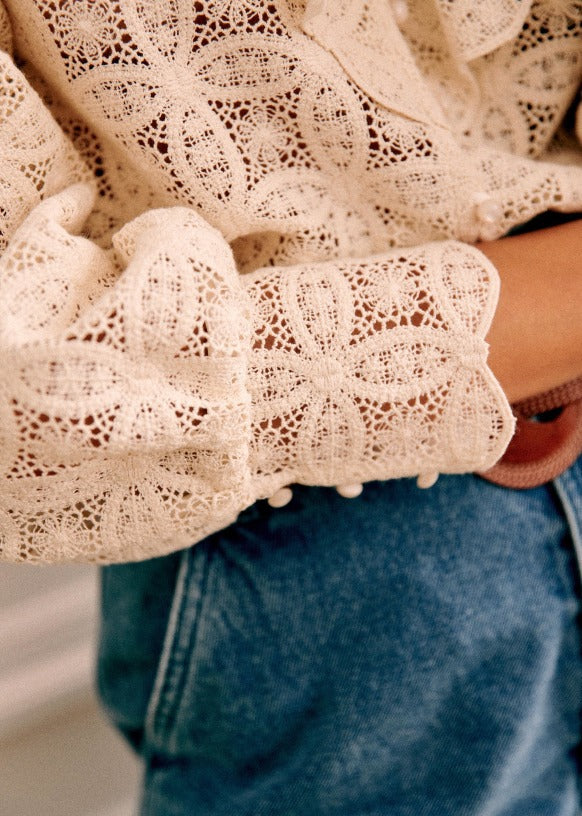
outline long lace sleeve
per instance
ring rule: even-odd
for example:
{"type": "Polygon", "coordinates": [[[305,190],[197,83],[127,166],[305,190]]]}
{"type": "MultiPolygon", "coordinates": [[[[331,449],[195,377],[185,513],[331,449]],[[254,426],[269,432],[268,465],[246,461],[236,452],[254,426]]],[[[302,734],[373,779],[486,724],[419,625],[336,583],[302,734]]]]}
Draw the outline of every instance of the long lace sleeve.
{"type": "Polygon", "coordinates": [[[7,560],[112,562],[144,559],[187,546],[232,522],[243,508],[293,482],[324,485],[416,475],[427,485],[437,472],[485,470],[501,456],[514,427],[509,405],[486,365],[486,335],[497,298],[497,272],[470,243],[489,216],[481,196],[473,207],[475,180],[489,193],[498,193],[501,231],[550,199],[569,195],[570,177],[524,159],[517,171],[508,153],[461,152],[450,130],[435,122],[429,101],[421,120],[374,102],[298,24],[301,14],[289,5],[230,4],[192,18],[188,2],[167,15],[157,3],[147,13],[132,0],[114,4],[64,1],[57,11],[33,0],[8,2],[20,53],[45,55],[56,94],[82,125],[71,125],[69,140],[12,62],[6,59],[0,166],[9,186],[3,200],[4,250],[0,258],[0,413],[0,556],[7,560]],[[533,192],[524,211],[514,189],[517,172],[533,192]],[[123,165],[123,174],[109,175],[105,153],[123,165]],[[109,214],[95,233],[104,200],[109,214]],[[128,181],[136,207],[126,209],[128,181]]]}
{"type": "Polygon", "coordinates": [[[495,274],[478,251],[450,241],[365,260],[262,269],[241,278],[226,240],[191,210],[179,207],[149,211],[116,233],[111,253],[77,234],[92,205],[91,189],[80,183],[41,203],[18,229],[0,261],[0,283],[4,295],[0,323],[3,368],[0,376],[1,452],[0,532],[2,557],[9,560],[106,562],[143,559],[188,545],[233,521],[243,508],[292,481],[321,485],[400,476],[435,470],[456,472],[488,467],[500,456],[511,432],[511,416],[504,397],[486,367],[485,335],[495,302],[495,274]]]}
{"type": "Polygon", "coordinates": [[[114,252],[110,254],[76,233],[92,205],[91,190],[80,183],[41,203],[19,228],[0,260],[0,285],[4,294],[0,314],[0,341],[3,365],[0,377],[1,446],[0,553],[7,560],[112,562],[142,559],[188,545],[232,521],[252,500],[248,459],[250,431],[250,401],[246,383],[250,322],[238,275],[227,242],[195,213],[183,208],[150,211],[116,235],[114,252]]]}

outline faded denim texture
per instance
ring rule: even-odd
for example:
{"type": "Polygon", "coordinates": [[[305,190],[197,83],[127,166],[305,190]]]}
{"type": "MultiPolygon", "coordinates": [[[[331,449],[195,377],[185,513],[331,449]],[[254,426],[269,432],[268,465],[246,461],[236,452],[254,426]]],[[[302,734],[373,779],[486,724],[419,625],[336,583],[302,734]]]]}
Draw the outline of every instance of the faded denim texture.
{"type": "Polygon", "coordinates": [[[145,757],[146,771],[141,816],[364,816],[577,816],[580,811],[578,751],[582,686],[579,621],[580,599],[576,557],[582,523],[582,464],[581,460],[552,486],[522,492],[503,489],[472,476],[442,477],[430,491],[419,490],[412,479],[367,484],[361,497],[346,501],[332,489],[295,487],[292,503],[277,511],[262,501],[241,515],[238,523],[184,552],[145,563],[105,568],[103,578],[103,622],[99,669],[99,689],[113,719],[145,757]]]}

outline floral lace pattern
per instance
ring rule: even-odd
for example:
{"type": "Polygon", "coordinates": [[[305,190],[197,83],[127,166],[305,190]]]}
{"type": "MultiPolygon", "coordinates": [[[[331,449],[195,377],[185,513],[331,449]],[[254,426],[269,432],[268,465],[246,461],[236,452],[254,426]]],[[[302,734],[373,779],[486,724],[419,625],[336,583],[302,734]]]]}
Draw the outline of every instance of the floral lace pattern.
{"type": "Polygon", "coordinates": [[[514,428],[509,406],[486,366],[486,335],[497,297],[496,272],[467,242],[499,236],[546,209],[582,209],[582,166],[575,148],[561,149],[560,125],[576,94],[581,76],[579,3],[495,0],[475,6],[460,0],[416,0],[403,20],[385,0],[273,0],[170,0],[166,4],[134,0],[6,0],[22,73],[4,56],[0,128],[3,189],[0,334],[5,365],[0,381],[1,434],[0,553],[7,560],[107,562],[151,557],[190,544],[233,520],[241,509],[289,483],[340,484],[438,471],[461,472],[487,468],[500,457],[514,428]]]}
{"type": "Polygon", "coordinates": [[[181,542],[183,546],[234,519],[242,504],[251,503],[248,479],[249,400],[245,385],[249,317],[230,251],[223,239],[193,212],[177,208],[149,212],[115,235],[116,258],[73,232],[80,227],[93,201],[89,188],[79,185],[43,203],[24,223],[0,261],[3,291],[14,307],[0,319],[0,332],[5,364],[0,380],[3,443],[0,455],[5,482],[0,500],[3,557],[13,560],[70,560],[111,561],[150,557],[181,542]],[[39,277],[33,283],[28,274],[32,258],[39,266],[39,277]]]}
{"type": "Polygon", "coordinates": [[[60,6],[59,23],[65,34],[63,38],[63,46],[67,51],[79,54],[79,58],[90,64],[97,62],[104,50],[113,46],[115,42],[115,29],[110,20],[108,10],[108,3],[103,0],[99,2],[92,0],[70,0],[60,6]]]}
{"type": "Polygon", "coordinates": [[[2,172],[0,178],[1,201],[0,206],[0,252],[6,247],[9,238],[33,207],[40,203],[42,197],[56,193],[62,186],[80,179],[90,180],[90,175],[76,154],[73,147],[56,125],[47,109],[40,103],[40,99],[24,79],[7,55],[0,53],[0,82],[3,92],[0,96],[0,141],[2,145],[2,172]],[[31,152],[31,142],[35,148],[31,152]]]}
{"type": "Polygon", "coordinates": [[[249,371],[253,408],[253,466],[256,481],[271,491],[274,483],[303,482],[333,485],[349,477],[362,481],[386,477],[387,462],[396,475],[415,475],[424,470],[463,472],[470,462],[487,461],[494,453],[501,428],[507,424],[491,374],[485,369],[486,347],[483,339],[491,319],[497,295],[490,282],[495,273],[479,252],[453,241],[429,244],[403,258],[397,253],[381,256],[372,262],[304,266],[247,276],[244,280],[254,308],[254,348],[249,371]],[[483,416],[489,417],[490,434],[479,433],[483,416]],[[462,424],[463,433],[451,433],[454,416],[462,424]],[[425,269],[439,270],[431,278],[428,292],[425,269]],[[462,284],[456,281],[459,265],[466,269],[462,284]]]}

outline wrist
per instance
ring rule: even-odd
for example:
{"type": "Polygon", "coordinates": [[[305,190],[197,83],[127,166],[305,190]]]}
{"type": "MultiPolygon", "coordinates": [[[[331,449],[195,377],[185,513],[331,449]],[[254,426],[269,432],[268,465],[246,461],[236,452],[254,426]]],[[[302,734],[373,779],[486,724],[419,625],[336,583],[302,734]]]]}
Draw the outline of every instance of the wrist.
{"type": "Polygon", "coordinates": [[[490,348],[488,364],[511,402],[522,400],[560,385],[582,374],[582,276],[578,267],[580,222],[573,223],[477,245],[478,249],[484,253],[498,270],[501,285],[498,305],[487,338],[490,348]]]}

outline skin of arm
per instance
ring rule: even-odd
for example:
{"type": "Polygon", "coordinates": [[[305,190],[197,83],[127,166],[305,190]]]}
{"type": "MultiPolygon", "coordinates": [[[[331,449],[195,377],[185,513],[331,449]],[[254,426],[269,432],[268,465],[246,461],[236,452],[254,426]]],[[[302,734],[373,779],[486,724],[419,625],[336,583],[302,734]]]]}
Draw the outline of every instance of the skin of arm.
{"type": "Polygon", "coordinates": [[[582,220],[476,245],[497,268],[501,282],[499,303],[487,339],[490,347],[489,364],[510,402],[516,402],[560,385],[582,375],[582,220]]]}

